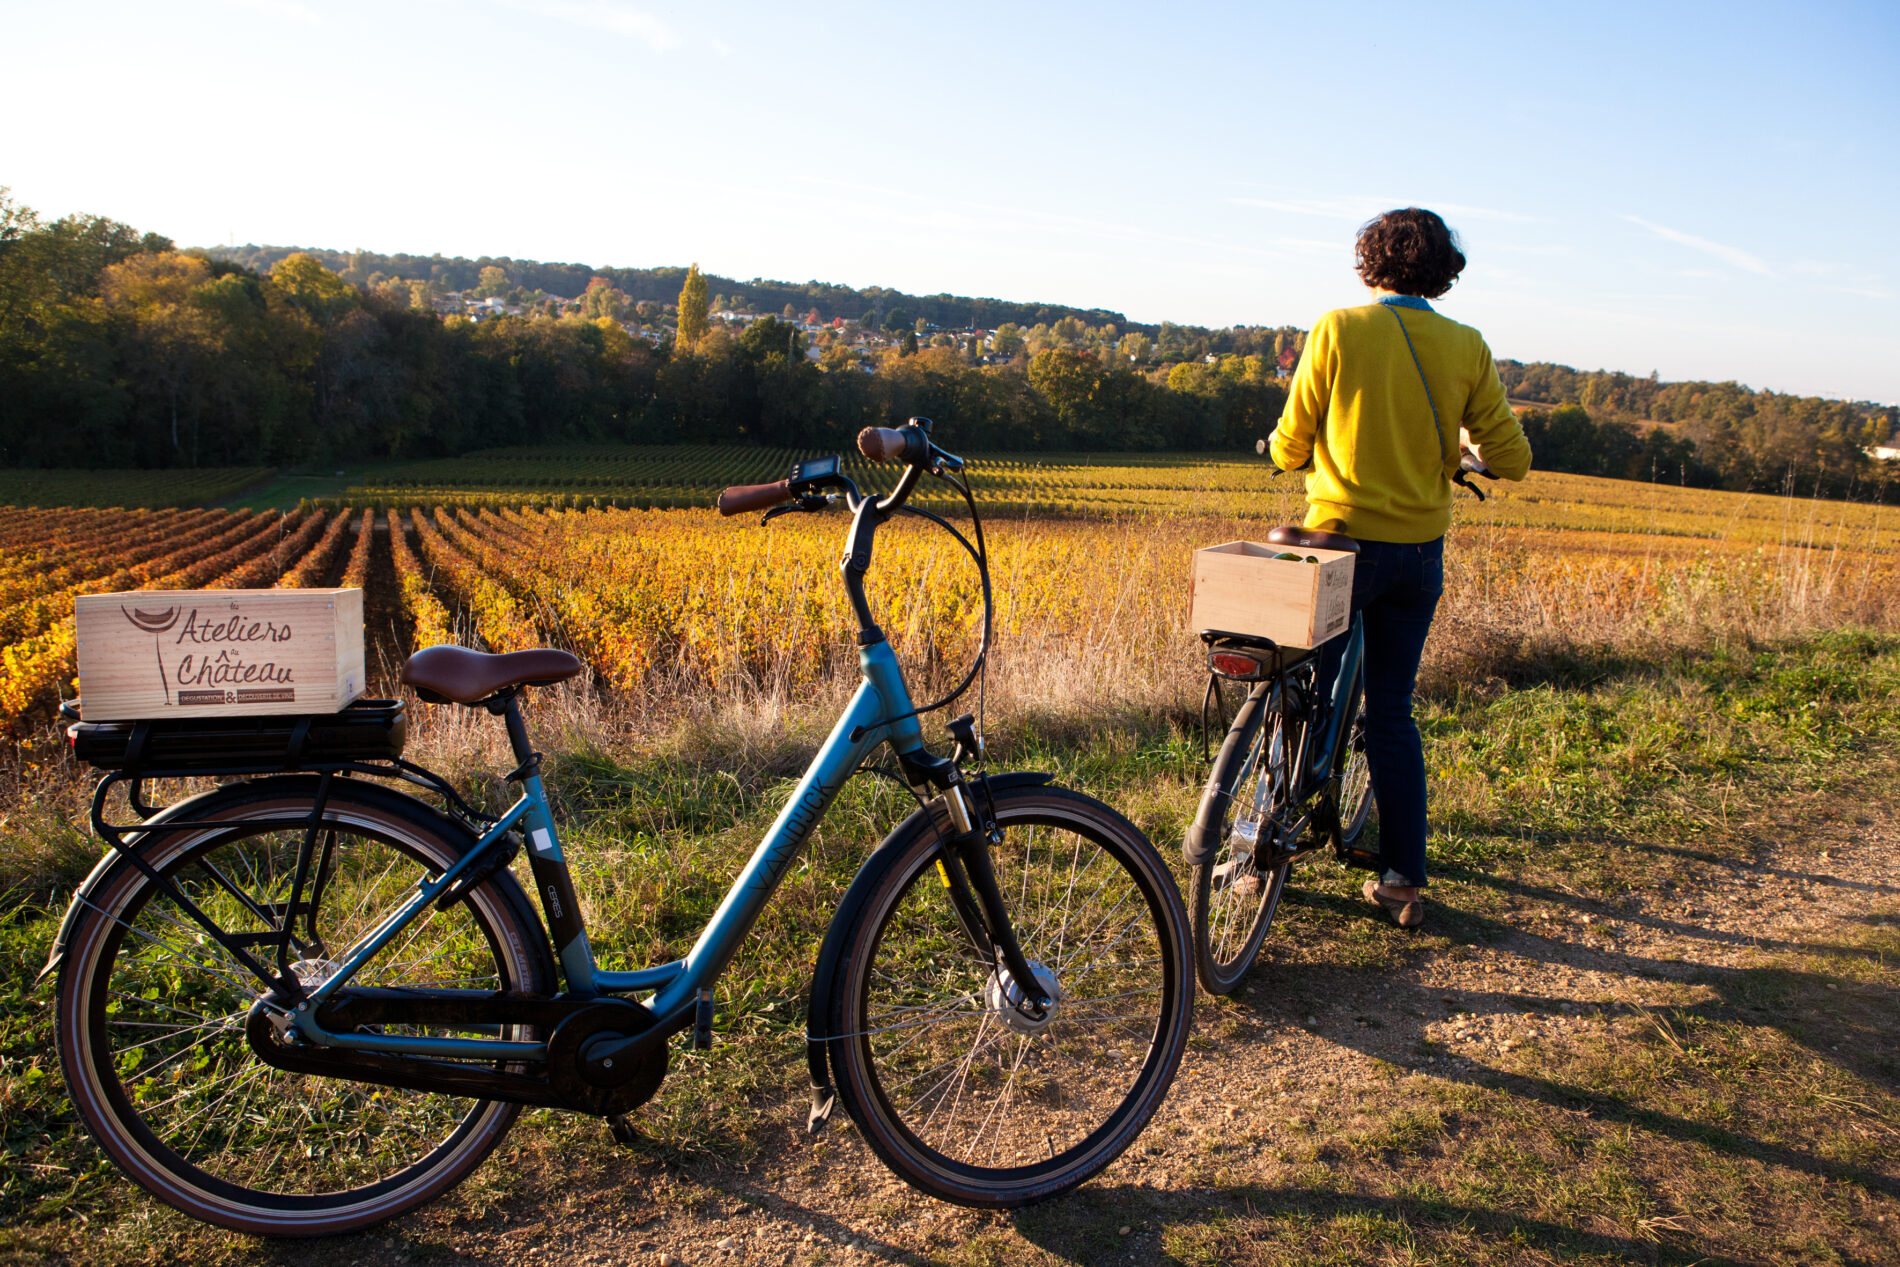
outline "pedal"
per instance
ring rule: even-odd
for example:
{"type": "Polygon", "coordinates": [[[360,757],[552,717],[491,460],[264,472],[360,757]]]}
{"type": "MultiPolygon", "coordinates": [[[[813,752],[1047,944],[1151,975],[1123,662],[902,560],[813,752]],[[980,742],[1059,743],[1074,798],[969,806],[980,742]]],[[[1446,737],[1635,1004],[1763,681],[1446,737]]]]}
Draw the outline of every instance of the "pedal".
{"type": "Polygon", "coordinates": [[[626,1114],[612,1114],[605,1119],[614,1141],[624,1147],[636,1147],[641,1137],[626,1114]]]}
{"type": "Polygon", "coordinates": [[[713,993],[710,987],[702,987],[698,994],[691,1045],[694,1050],[709,1050],[713,1044],[713,1029],[715,1014],[713,993]]]}

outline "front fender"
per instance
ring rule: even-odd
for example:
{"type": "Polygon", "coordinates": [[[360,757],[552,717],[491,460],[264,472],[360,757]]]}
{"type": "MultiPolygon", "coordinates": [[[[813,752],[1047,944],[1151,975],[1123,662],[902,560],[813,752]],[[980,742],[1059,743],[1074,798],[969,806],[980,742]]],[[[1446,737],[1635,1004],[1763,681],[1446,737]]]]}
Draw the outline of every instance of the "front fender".
{"type": "MultiPolygon", "coordinates": [[[[807,1004],[807,1057],[812,1086],[812,1110],[807,1129],[816,1134],[828,1118],[834,1101],[829,1066],[830,1024],[828,1006],[837,962],[849,933],[856,924],[868,894],[893,853],[907,844],[930,825],[931,814],[921,806],[896,825],[863,862],[837,909],[824,937],[812,977],[807,1004]]],[[[1017,772],[988,776],[987,784],[994,792],[1016,787],[1045,785],[1053,781],[1053,774],[1037,772],[1017,772]]]]}

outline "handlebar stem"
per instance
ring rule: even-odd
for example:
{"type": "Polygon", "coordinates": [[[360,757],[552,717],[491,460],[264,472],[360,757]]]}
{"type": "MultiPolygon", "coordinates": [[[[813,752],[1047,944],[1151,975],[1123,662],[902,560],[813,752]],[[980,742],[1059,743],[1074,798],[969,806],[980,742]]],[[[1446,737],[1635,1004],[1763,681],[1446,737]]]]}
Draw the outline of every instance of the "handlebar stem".
{"type": "Polygon", "coordinates": [[[885,635],[873,618],[864,589],[864,580],[871,562],[876,529],[885,516],[879,509],[881,500],[873,497],[861,497],[855,501],[853,523],[840,564],[844,587],[859,625],[857,644],[862,647],[886,641],[885,635]]]}

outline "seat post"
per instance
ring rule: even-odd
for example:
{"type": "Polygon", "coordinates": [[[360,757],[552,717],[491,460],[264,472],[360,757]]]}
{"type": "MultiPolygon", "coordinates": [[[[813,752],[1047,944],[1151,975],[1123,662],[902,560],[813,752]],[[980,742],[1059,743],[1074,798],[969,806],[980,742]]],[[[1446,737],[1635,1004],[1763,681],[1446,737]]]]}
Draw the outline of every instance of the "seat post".
{"type": "Polygon", "coordinates": [[[524,765],[533,759],[533,751],[520,709],[518,696],[511,692],[503,702],[501,710],[515,759],[518,765],[524,765]]]}

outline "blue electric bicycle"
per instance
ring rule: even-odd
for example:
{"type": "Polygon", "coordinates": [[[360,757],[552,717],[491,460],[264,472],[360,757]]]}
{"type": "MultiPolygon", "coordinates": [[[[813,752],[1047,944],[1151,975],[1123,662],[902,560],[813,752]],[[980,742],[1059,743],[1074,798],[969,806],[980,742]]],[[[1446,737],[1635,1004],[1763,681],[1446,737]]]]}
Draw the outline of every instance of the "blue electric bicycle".
{"type": "Polygon", "coordinates": [[[335,1233],[386,1219],[451,1189],[494,1148],[526,1104],[600,1115],[627,1141],[627,1113],[657,1092],[674,1035],[712,1042],[715,984],[846,780],[885,744],[920,805],[866,859],[831,920],[811,981],[807,1040],[815,1133],[841,1100],[869,1145],[906,1182],[947,1202],[1008,1208],[1067,1191],[1101,1170],[1135,1138],[1161,1102],[1182,1056],[1193,1004],[1185,913],[1171,873],[1143,833],[1110,807],[1032,773],[980,774],[981,742],[968,715],[951,722],[952,756],[924,746],[919,710],[864,594],[878,527],[905,512],[950,530],[977,562],[990,619],[987,563],[962,461],[933,445],[924,419],[900,429],[867,429],[858,442],[866,457],[907,467],[889,495],[862,495],[835,456],[799,464],[785,481],[725,491],[720,510],[819,511],[841,501],[854,515],[841,570],[855,616],[863,682],[747,865],[683,959],[632,972],[598,967],[518,700],[523,690],[577,675],[580,661],[555,649],[489,655],[450,646],[417,652],[403,672],[422,700],[486,709],[506,724],[522,795],[499,817],[478,812],[443,779],[402,758],[403,704],[369,700],[329,717],[83,723],[69,729],[76,753],[108,772],[94,795],[92,826],[112,847],[74,896],[46,970],[58,976],[55,1033],[73,1105],[114,1162],[158,1198],[208,1223],[271,1236],[335,1233]],[[976,544],[934,513],[906,504],[925,473],[957,487],[970,507],[976,544]],[[228,782],[162,808],[146,801],[152,783],[212,775],[228,782]],[[523,852],[545,925],[510,865],[523,852]],[[117,787],[136,821],[112,821],[107,796],[117,787]],[[381,779],[405,781],[438,799],[438,807],[381,779]]]}

